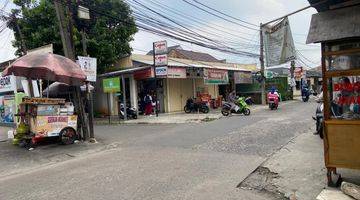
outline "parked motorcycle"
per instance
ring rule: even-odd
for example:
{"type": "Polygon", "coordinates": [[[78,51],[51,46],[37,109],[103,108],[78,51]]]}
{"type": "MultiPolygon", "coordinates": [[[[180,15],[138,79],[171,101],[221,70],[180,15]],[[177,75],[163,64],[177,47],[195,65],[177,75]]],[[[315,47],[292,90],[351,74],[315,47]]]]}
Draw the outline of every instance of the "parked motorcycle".
{"type": "Polygon", "coordinates": [[[275,93],[273,93],[269,92],[267,96],[268,104],[269,104],[269,108],[272,110],[277,109],[279,104],[279,96],[275,93]]]}
{"type": "Polygon", "coordinates": [[[203,113],[207,113],[209,112],[209,108],[205,102],[195,102],[194,99],[190,98],[188,100],[187,98],[186,106],[185,104],[184,109],[185,113],[197,112],[199,111],[203,113]]]}
{"type": "Polygon", "coordinates": [[[221,113],[225,116],[227,116],[231,114],[232,113],[248,115],[250,115],[250,109],[248,105],[245,101],[245,98],[241,97],[239,97],[234,103],[234,104],[227,102],[224,103],[222,108],[221,113]]]}
{"type": "MultiPolygon", "coordinates": [[[[137,119],[138,115],[137,117],[137,112],[135,108],[131,107],[127,107],[126,110],[128,120],[129,119],[137,119]]],[[[119,114],[121,119],[124,119],[124,104],[121,103],[120,106],[120,110],[119,114]]]]}
{"type": "Polygon", "coordinates": [[[323,127],[324,117],[323,113],[324,105],[322,101],[321,100],[317,100],[318,104],[318,105],[316,109],[315,116],[311,117],[316,121],[316,134],[317,134],[321,137],[319,138],[323,138],[323,127]]]}

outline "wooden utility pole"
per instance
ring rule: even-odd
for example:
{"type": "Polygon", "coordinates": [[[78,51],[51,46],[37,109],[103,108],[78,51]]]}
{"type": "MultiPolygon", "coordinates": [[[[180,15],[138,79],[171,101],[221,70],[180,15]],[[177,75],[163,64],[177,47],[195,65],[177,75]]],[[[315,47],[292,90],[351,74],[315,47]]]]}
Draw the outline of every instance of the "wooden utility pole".
{"type": "Polygon", "coordinates": [[[64,12],[63,6],[60,1],[62,0],[55,0],[54,3],[54,5],[59,23],[59,25],[60,33],[64,51],[65,57],[69,58],[74,61],[75,61],[75,55],[74,51],[72,47],[72,39],[70,36],[70,31],[69,22],[66,18],[64,12]]]}
{"type": "Polygon", "coordinates": [[[263,32],[263,26],[264,25],[260,24],[260,60],[261,68],[260,70],[262,78],[261,85],[261,102],[264,106],[266,103],[266,99],[265,82],[265,72],[264,55],[264,49],[263,32]]]}
{"type": "MultiPolygon", "coordinates": [[[[65,56],[70,59],[74,61],[75,61],[75,53],[72,38],[72,27],[71,16],[68,5],[66,8],[67,12],[69,16],[67,18],[65,17],[63,5],[62,6],[61,0],[55,0],[54,5],[59,23],[59,28],[65,56]]],[[[77,86],[76,89],[76,93],[75,95],[78,102],[78,112],[80,120],[80,125],[82,129],[83,133],[83,138],[85,141],[88,137],[88,127],[86,123],[85,109],[84,106],[81,96],[81,90],[79,86],[77,86]]]]}

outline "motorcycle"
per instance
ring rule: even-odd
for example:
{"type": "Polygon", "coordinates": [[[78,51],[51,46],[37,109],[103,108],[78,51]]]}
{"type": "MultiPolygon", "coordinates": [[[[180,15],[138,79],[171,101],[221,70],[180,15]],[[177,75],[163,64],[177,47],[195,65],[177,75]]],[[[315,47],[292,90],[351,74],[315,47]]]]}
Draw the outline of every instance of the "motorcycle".
{"type": "Polygon", "coordinates": [[[247,103],[246,103],[244,98],[243,97],[239,97],[234,103],[234,104],[227,102],[224,103],[222,108],[221,113],[224,115],[222,116],[227,116],[231,114],[232,113],[239,114],[243,114],[247,116],[250,115],[251,112],[249,107],[247,103]]]}
{"type": "MultiPolygon", "coordinates": [[[[130,119],[137,119],[138,116],[137,115],[136,109],[132,107],[127,107],[126,110],[127,118],[130,119]]],[[[121,103],[120,106],[120,110],[119,115],[121,119],[124,119],[124,104],[121,103]]]]}
{"type": "Polygon", "coordinates": [[[317,100],[318,104],[317,108],[316,109],[315,116],[311,117],[316,121],[316,134],[318,134],[322,140],[323,138],[323,127],[324,117],[323,113],[324,105],[322,101],[321,100],[317,100]]]}
{"type": "Polygon", "coordinates": [[[187,100],[186,105],[184,107],[184,112],[186,113],[197,112],[199,111],[203,113],[207,113],[209,112],[209,108],[205,102],[194,102],[194,99],[190,98],[188,99],[187,100]]]}
{"type": "Polygon", "coordinates": [[[303,88],[301,92],[302,94],[302,98],[303,102],[307,102],[309,100],[310,94],[310,90],[309,89],[305,87],[306,88],[303,88]]]}
{"type": "Polygon", "coordinates": [[[267,96],[268,104],[269,104],[269,108],[272,110],[277,109],[279,104],[279,96],[277,94],[269,92],[267,96]]]}

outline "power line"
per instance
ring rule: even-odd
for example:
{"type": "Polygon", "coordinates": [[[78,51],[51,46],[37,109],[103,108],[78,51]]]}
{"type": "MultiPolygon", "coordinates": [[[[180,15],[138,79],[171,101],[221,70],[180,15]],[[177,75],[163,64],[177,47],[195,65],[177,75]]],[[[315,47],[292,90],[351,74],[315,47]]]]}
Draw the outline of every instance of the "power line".
{"type": "MultiPolygon", "coordinates": [[[[218,37],[220,33],[221,34],[220,38],[226,38],[223,36],[225,32],[226,35],[230,35],[232,36],[248,42],[251,41],[258,43],[258,41],[248,38],[240,36],[238,31],[237,30],[237,34],[232,33],[225,30],[223,30],[227,28],[220,26],[218,26],[210,25],[206,22],[198,18],[183,13],[175,9],[173,9],[160,3],[156,1],[148,0],[144,1],[157,7],[158,9],[159,7],[162,9],[162,13],[166,14],[167,16],[171,16],[174,18],[179,19],[173,15],[180,16],[182,21],[187,21],[187,24],[191,24],[192,27],[196,28],[196,29],[218,37]],[[202,26],[206,26],[210,28],[216,32],[213,32],[209,30],[203,31],[205,30],[200,30],[203,28],[197,28],[194,24],[193,22],[195,22],[202,25],[202,26]],[[168,11],[170,12],[165,12],[168,11]]],[[[247,34],[252,36],[254,35],[252,34],[247,34]]],[[[227,39],[230,40],[232,39],[227,39]]]]}
{"type": "MultiPolygon", "coordinates": [[[[208,44],[187,38],[180,34],[174,34],[174,31],[161,29],[159,31],[159,26],[158,26],[154,28],[154,24],[150,25],[148,25],[145,23],[137,23],[136,26],[141,30],[143,30],[151,33],[169,37],[177,40],[191,43],[200,46],[228,53],[233,54],[240,56],[253,57],[258,57],[258,55],[253,53],[242,51],[232,49],[225,46],[220,46],[209,44],[208,44]]],[[[94,13],[104,15],[110,18],[114,19],[123,24],[129,24],[129,22],[123,20],[116,16],[112,15],[105,11],[100,11],[99,7],[94,8],[94,7],[90,5],[83,2],[86,6],[94,12],[94,13]]],[[[55,1],[59,1],[61,0],[57,0],[55,1]]]]}
{"type": "Polygon", "coordinates": [[[253,34],[245,32],[240,32],[239,30],[235,30],[228,27],[223,26],[220,24],[213,24],[210,22],[206,21],[188,13],[185,13],[179,10],[168,6],[163,4],[158,1],[154,0],[146,0],[146,2],[150,2],[155,4],[163,9],[170,11],[171,13],[175,13],[183,17],[183,18],[187,18],[198,23],[211,27],[216,30],[218,30],[222,33],[227,33],[231,32],[233,33],[229,33],[234,36],[238,36],[239,33],[252,36],[253,34]]]}
{"type": "Polygon", "coordinates": [[[217,17],[231,23],[241,26],[241,27],[246,28],[252,30],[258,31],[259,30],[254,28],[241,24],[236,22],[225,18],[219,15],[202,8],[203,7],[201,7],[186,0],[181,0],[188,4],[194,7],[199,9],[200,10],[209,14],[217,17]]]}
{"type": "Polygon", "coordinates": [[[223,15],[233,19],[244,23],[250,25],[254,26],[258,28],[259,28],[259,26],[255,24],[248,22],[232,16],[218,10],[204,4],[196,0],[192,0],[195,2],[198,4],[199,4],[207,8],[223,15]]]}

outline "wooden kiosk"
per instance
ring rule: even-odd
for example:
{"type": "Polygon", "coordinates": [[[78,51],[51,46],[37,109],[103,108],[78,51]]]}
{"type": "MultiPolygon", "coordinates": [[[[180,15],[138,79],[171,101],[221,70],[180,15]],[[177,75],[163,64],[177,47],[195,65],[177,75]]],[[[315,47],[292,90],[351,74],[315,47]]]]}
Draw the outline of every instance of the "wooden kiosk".
{"type": "Polygon", "coordinates": [[[328,185],[333,186],[339,184],[341,180],[341,176],[337,173],[336,168],[360,169],[360,71],[360,5],[334,9],[332,10],[330,5],[328,10],[313,15],[307,43],[321,42],[322,56],[323,88],[324,110],[324,153],[325,163],[327,170],[328,185]],[[338,181],[333,180],[334,175],[337,175],[338,181]]]}

